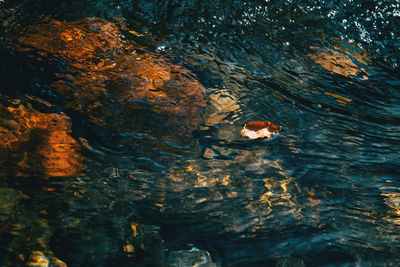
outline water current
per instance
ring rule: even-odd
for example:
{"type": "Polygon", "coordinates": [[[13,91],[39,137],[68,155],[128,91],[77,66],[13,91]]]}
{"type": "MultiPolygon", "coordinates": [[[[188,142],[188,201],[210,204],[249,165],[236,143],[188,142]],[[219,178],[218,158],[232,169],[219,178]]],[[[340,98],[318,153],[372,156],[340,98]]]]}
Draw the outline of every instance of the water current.
{"type": "Polygon", "coordinates": [[[16,1],[0,0],[0,266],[48,266],[193,266],[250,266],[398,266],[400,262],[400,6],[399,1],[306,1],[224,1],[169,0],[165,1],[16,1]],[[268,121],[282,127],[282,132],[269,139],[251,140],[240,135],[243,124],[251,121],[268,121]]]}

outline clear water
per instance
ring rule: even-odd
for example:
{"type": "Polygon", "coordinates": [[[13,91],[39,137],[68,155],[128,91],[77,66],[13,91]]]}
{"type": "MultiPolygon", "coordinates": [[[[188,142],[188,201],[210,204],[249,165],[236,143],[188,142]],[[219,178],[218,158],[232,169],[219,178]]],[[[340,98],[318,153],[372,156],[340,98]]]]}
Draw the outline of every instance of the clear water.
{"type": "Polygon", "coordinates": [[[27,263],[31,251],[40,251],[56,257],[71,266],[149,266],[149,258],[163,257],[158,242],[151,243],[144,254],[128,255],[125,245],[136,225],[154,226],[167,252],[195,247],[208,251],[214,261],[224,266],[239,266],[247,264],[278,266],[284,262],[309,266],[395,266],[399,265],[400,227],[400,4],[396,1],[69,1],[57,3],[42,1],[1,1],[0,6],[1,29],[0,74],[0,178],[0,259],[3,266],[18,266],[27,263]],[[63,32],[71,28],[72,33],[59,38],[73,38],[79,29],[104,34],[107,30],[87,26],[110,22],[118,32],[118,38],[111,34],[110,44],[121,43],[121,47],[98,44],[97,50],[79,56],[83,49],[61,48],[49,41],[58,38],[53,29],[46,28],[50,21],[59,21],[63,32]],[[156,76],[171,75],[185,84],[165,98],[144,97],[133,84],[129,60],[139,61],[156,76]],[[284,129],[272,139],[251,141],[239,135],[244,122],[259,120],[270,121],[284,129]],[[97,17],[95,24],[86,18],[97,17]],[[163,74],[166,69],[172,69],[171,74],[163,74]]]}

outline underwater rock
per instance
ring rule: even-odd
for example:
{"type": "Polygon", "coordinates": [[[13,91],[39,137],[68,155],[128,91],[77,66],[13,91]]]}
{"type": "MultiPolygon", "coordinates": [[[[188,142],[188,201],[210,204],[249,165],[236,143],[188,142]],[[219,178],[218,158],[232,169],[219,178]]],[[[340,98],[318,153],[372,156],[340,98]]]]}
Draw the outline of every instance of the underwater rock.
{"type": "Polygon", "coordinates": [[[29,258],[29,259],[26,265],[32,267],[66,267],[67,265],[62,261],[55,257],[50,255],[46,256],[43,252],[39,251],[33,251],[29,258]]]}
{"type": "Polygon", "coordinates": [[[148,129],[156,131],[162,128],[171,135],[186,135],[197,128],[202,121],[201,113],[206,104],[205,89],[188,69],[181,66],[170,63],[159,54],[147,52],[144,47],[132,41],[126,40],[121,33],[121,26],[98,18],[86,18],[73,22],[59,21],[47,18],[27,28],[20,36],[17,47],[19,51],[26,52],[29,56],[41,61],[46,60],[50,61],[56,58],[66,64],[68,68],[55,74],[59,78],[51,85],[54,91],[64,98],[63,105],[65,109],[71,109],[80,113],[99,126],[111,129],[114,132],[127,132],[140,129],[144,130],[148,129]]]}
{"type": "Polygon", "coordinates": [[[50,261],[42,252],[38,251],[33,251],[31,255],[30,256],[28,263],[27,261],[27,266],[38,267],[48,267],[50,262],[50,261]]]}
{"type": "Polygon", "coordinates": [[[204,116],[205,120],[205,124],[208,126],[214,126],[220,124],[229,124],[233,123],[232,120],[228,119],[229,116],[236,113],[240,113],[241,109],[240,105],[239,105],[237,97],[230,92],[224,88],[218,88],[213,91],[208,95],[209,99],[209,103],[206,109],[204,116]]]}
{"type": "Polygon", "coordinates": [[[202,267],[216,267],[217,265],[213,263],[209,253],[206,251],[195,248],[188,250],[171,251],[166,258],[167,250],[163,240],[159,232],[160,227],[155,225],[146,225],[133,222],[131,224],[132,234],[127,238],[123,247],[123,251],[128,258],[132,258],[136,264],[147,266],[158,266],[181,267],[197,266],[202,267]]]}
{"type": "Polygon", "coordinates": [[[9,230],[10,226],[10,220],[15,212],[15,207],[17,207],[18,203],[18,196],[19,198],[17,191],[11,188],[6,188],[0,187],[0,240],[2,237],[3,233],[5,233],[9,230]]]}
{"type": "Polygon", "coordinates": [[[123,247],[125,254],[128,258],[133,258],[137,264],[138,261],[146,266],[163,266],[165,259],[166,252],[167,250],[165,246],[164,241],[160,235],[159,231],[160,227],[153,225],[140,225],[136,223],[132,222],[131,224],[132,234],[127,238],[123,247]]]}
{"type": "Polygon", "coordinates": [[[3,168],[1,172],[18,176],[36,175],[48,177],[64,177],[76,175],[84,168],[83,161],[83,157],[79,152],[80,146],[77,142],[71,135],[71,124],[68,116],[63,114],[49,113],[43,113],[36,110],[29,104],[24,105],[20,103],[15,106],[4,106],[0,104],[0,118],[9,118],[0,120],[0,163],[9,166],[8,168],[3,168]]]}
{"type": "Polygon", "coordinates": [[[173,251],[170,253],[168,257],[166,266],[171,267],[189,267],[193,266],[204,267],[215,267],[217,266],[212,260],[209,253],[207,251],[196,249],[198,248],[194,248],[190,250],[185,250],[173,251]]]}
{"type": "Polygon", "coordinates": [[[215,154],[215,152],[210,148],[206,148],[203,154],[203,157],[209,159],[210,159],[214,158],[215,154]]]}
{"type": "Polygon", "coordinates": [[[302,267],[306,266],[304,262],[300,258],[289,256],[288,257],[284,257],[274,260],[275,264],[276,267],[302,267]]]}

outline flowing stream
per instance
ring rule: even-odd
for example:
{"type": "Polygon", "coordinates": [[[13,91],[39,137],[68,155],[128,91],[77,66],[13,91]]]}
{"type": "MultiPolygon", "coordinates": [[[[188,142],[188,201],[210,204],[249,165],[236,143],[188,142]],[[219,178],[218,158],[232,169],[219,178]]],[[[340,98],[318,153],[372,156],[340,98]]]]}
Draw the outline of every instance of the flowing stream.
{"type": "Polygon", "coordinates": [[[0,1],[0,266],[32,266],[41,260],[59,266],[190,266],[187,251],[200,251],[206,259],[205,266],[396,266],[400,263],[400,7],[399,1],[267,1],[184,0],[152,1],[15,1],[0,1]],[[240,135],[243,124],[251,121],[269,121],[283,129],[272,138],[251,140],[240,135]]]}

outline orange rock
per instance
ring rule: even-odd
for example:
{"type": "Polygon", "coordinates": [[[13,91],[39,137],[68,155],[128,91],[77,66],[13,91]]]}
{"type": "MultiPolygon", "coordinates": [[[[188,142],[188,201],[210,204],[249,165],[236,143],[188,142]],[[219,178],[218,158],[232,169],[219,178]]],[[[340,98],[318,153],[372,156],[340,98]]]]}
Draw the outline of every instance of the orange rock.
{"type": "Polygon", "coordinates": [[[165,117],[164,126],[173,129],[176,134],[186,134],[197,128],[198,124],[202,122],[201,111],[206,106],[205,89],[195,78],[191,72],[183,67],[168,62],[159,55],[146,52],[144,48],[136,43],[124,40],[119,33],[119,25],[97,18],[87,18],[72,22],[58,21],[47,18],[42,23],[29,27],[19,39],[19,43],[23,45],[19,50],[24,51],[31,49],[45,51],[69,64],[70,70],[56,74],[60,79],[52,84],[53,89],[65,98],[64,107],[79,111],[91,121],[104,127],[128,131],[135,127],[141,127],[137,121],[141,118],[134,117],[138,110],[143,109],[144,103],[150,111],[165,117]]]}
{"type": "Polygon", "coordinates": [[[2,118],[6,117],[11,118],[7,121],[2,121],[0,125],[1,130],[0,133],[0,163],[9,165],[9,168],[3,168],[7,172],[18,172],[13,174],[17,176],[33,175],[37,174],[43,177],[64,177],[76,175],[84,169],[83,158],[79,152],[80,146],[71,135],[71,125],[67,116],[62,114],[48,113],[41,113],[32,108],[29,104],[25,106],[21,104],[17,107],[5,107],[0,104],[0,113],[5,113],[2,118]]]}

